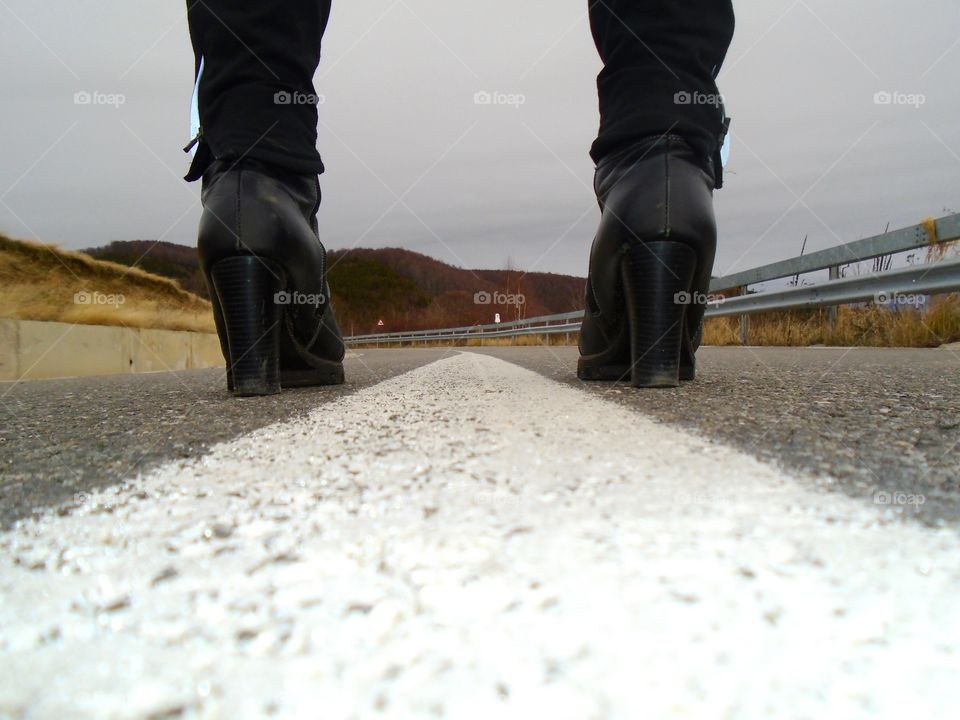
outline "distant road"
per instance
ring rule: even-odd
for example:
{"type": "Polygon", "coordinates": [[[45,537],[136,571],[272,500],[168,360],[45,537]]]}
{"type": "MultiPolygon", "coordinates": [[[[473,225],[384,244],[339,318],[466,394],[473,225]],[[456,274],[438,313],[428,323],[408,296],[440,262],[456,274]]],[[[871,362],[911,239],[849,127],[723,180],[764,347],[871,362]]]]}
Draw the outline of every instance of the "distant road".
{"type": "Polygon", "coordinates": [[[639,391],[610,384],[583,386],[572,377],[573,349],[507,349],[484,351],[359,351],[349,360],[350,386],[242,401],[227,398],[217,372],[26,383],[4,387],[4,513],[25,519],[36,506],[60,504],[0,534],[0,717],[435,717],[573,718],[702,717],[954,717],[957,654],[960,643],[960,549],[956,512],[957,360],[949,351],[711,350],[704,352],[701,382],[670,391],[639,391]]]}
{"type": "Polygon", "coordinates": [[[286,391],[279,397],[235,400],[227,396],[220,371],[211,370],[11,383],[0,383],[0,521],[5,525],[38,509],[71,500],[74,495],[125,480],[167,461],[197,457],[217,443],[277,421],[303,416],[310,410],[440,358],[466,351],[492,355],[651,417],[687,428],[789,469],[836,479],[822,489],[836,489],[869,503],[875,492],[923,493],[928,501],[918,508],[898,508],[902,515],[930,522],[956,522],[960,512],[960,349],[706,348],[700,352],[700,379],[675,390],[639,392],[619,384],[581,382],[575,377],[576,349],[559,347],[442,349],[353,350],[346,361],[348,383],[342,387],[286,391]]]}

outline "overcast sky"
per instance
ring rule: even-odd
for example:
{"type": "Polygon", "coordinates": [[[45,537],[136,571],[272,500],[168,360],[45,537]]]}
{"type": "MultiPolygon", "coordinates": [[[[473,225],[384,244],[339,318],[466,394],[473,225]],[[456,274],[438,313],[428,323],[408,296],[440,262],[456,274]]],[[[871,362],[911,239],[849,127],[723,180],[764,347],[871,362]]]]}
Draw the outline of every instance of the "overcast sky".
{"type": "MultiPolygon", "coordinates": [[[[600,66],[590,37],[584,0],[490,0],[480,3],[415,0],[334,1],[317,78],[320,106],[319,148],[328,170],[322,178],[321,236],[328,248],[401,246],[462,266],[552,271],[582,275],[598,214],[591,189],[592,165],[587,153],[597,128],[595,76],[600,66]],[[520,106],[474,104],[475,92],[522,94],[520,106]]],[[[721,274],[798,254],[805,234],[809,250],[826,247],[960,209],[960,8],[956,0],[738,0],[737,33],[719,82],[733,120],[733,143],[726,188],[716,194],[721,241],[715,273],[721,274]],[[875,95],[901,92],[891,104],[876,104],[875,95]]],[[[0,185],[0,231],[78,249],[118,239],[160,239],[193,246],[199,211],[199,184],[183,183],[193,65],[182,2],[151,0],[0,0],[0,44],[3,48],[0,185]],[[122,104],[76,104],[75,95],[83,92],[122,96],[122,104]]]]}

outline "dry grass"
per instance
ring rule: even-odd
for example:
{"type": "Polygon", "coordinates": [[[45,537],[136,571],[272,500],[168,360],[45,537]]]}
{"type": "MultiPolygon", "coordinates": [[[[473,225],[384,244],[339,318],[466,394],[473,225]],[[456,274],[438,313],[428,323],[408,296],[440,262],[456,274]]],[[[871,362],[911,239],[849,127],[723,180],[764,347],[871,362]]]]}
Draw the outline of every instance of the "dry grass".
{"type": "MultiPolygon", "coordinates": [[[[960,297],[956,294],[935,298],[927,312],[911,310],[894,311],[876,306],[851,306],[839,308],[836,327],[831,325],[827,309],[773,313],[751,316],[749,322],[749,341],[750,345],[793,346],[826,345],[831,346],[918,347],[936,347],[942,344],[960,340],[960,297]]],[[[740,345],[739,319],[735,317],[710,319],[706,322],[703,341],[704,345],[740,345]]]]}
{"type": "Polygon", "coordinates": [[[526,347],[547,345],[556,346],[563,346],[569,344],[576,345],[580,334],[573,332],[569,334],[570,340],[568,344],[565,334],[546,335],[525,335],[512,338],[488,338],[483,340],[482,345],[479,339],[467,341],[466,347],[491,347],[522,346],[526,347]]]}
{"type": "Polygon", "coordinates": [[[56,246],[12,239],[0,234],[0,317],[85,324],[128,326],[132,327],[215,332],[210,302],[184,290],[174,281],[133,268],[92,258],[82,253],[63,250],[56,246]]]}

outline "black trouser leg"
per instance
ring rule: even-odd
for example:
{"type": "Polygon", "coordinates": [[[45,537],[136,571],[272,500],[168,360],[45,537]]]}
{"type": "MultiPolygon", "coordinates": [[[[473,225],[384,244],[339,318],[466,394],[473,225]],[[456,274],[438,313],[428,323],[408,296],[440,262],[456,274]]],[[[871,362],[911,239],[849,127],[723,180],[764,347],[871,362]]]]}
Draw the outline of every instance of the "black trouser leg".
{"type": "Polygon", "coordinates": [[[202,58],[203,70],[199,82],[198,103],[202,135],[187,180],[196,180],[214,159],[234,160],[243,157],[255,158],[297,173],[318,174],[324,169],[316,148],[317,98],[313,84],[313,75],[319,62],[321,41],[330,12],[330,0],[187,0],[188,22],[198,72],[202,58]]]}
{"type": "Polygon", "coordinates": [[[723,112],[715,80],[733,35],[734,15],[731,0],[588,0],[592,34],[604,66],[597,79],[601,123],[599,134],[591,149],[591,156],[595,162],[638,139],[670,132],[681,136],[708,160],[714,158],[723,129],[723,112]]]}

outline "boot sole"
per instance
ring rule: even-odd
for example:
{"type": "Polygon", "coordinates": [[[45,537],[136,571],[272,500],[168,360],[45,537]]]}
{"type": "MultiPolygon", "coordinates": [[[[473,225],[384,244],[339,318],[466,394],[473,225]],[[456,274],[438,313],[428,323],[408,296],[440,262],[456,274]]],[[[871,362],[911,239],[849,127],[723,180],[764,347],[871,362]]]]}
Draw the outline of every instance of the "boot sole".
{"type": "MultiPolygon", "coordinates": [[[[579,358],[577,370],[577,378],[586,381],[622,381],[631,376],[631,368],[630,364],[616,365],[600,365],[592,364],[588,358],[579,358]]],[[[680,365],[678,375],[679,382],[689,382],[695,380],[696,372],[691,366],[680,365]]]]}

